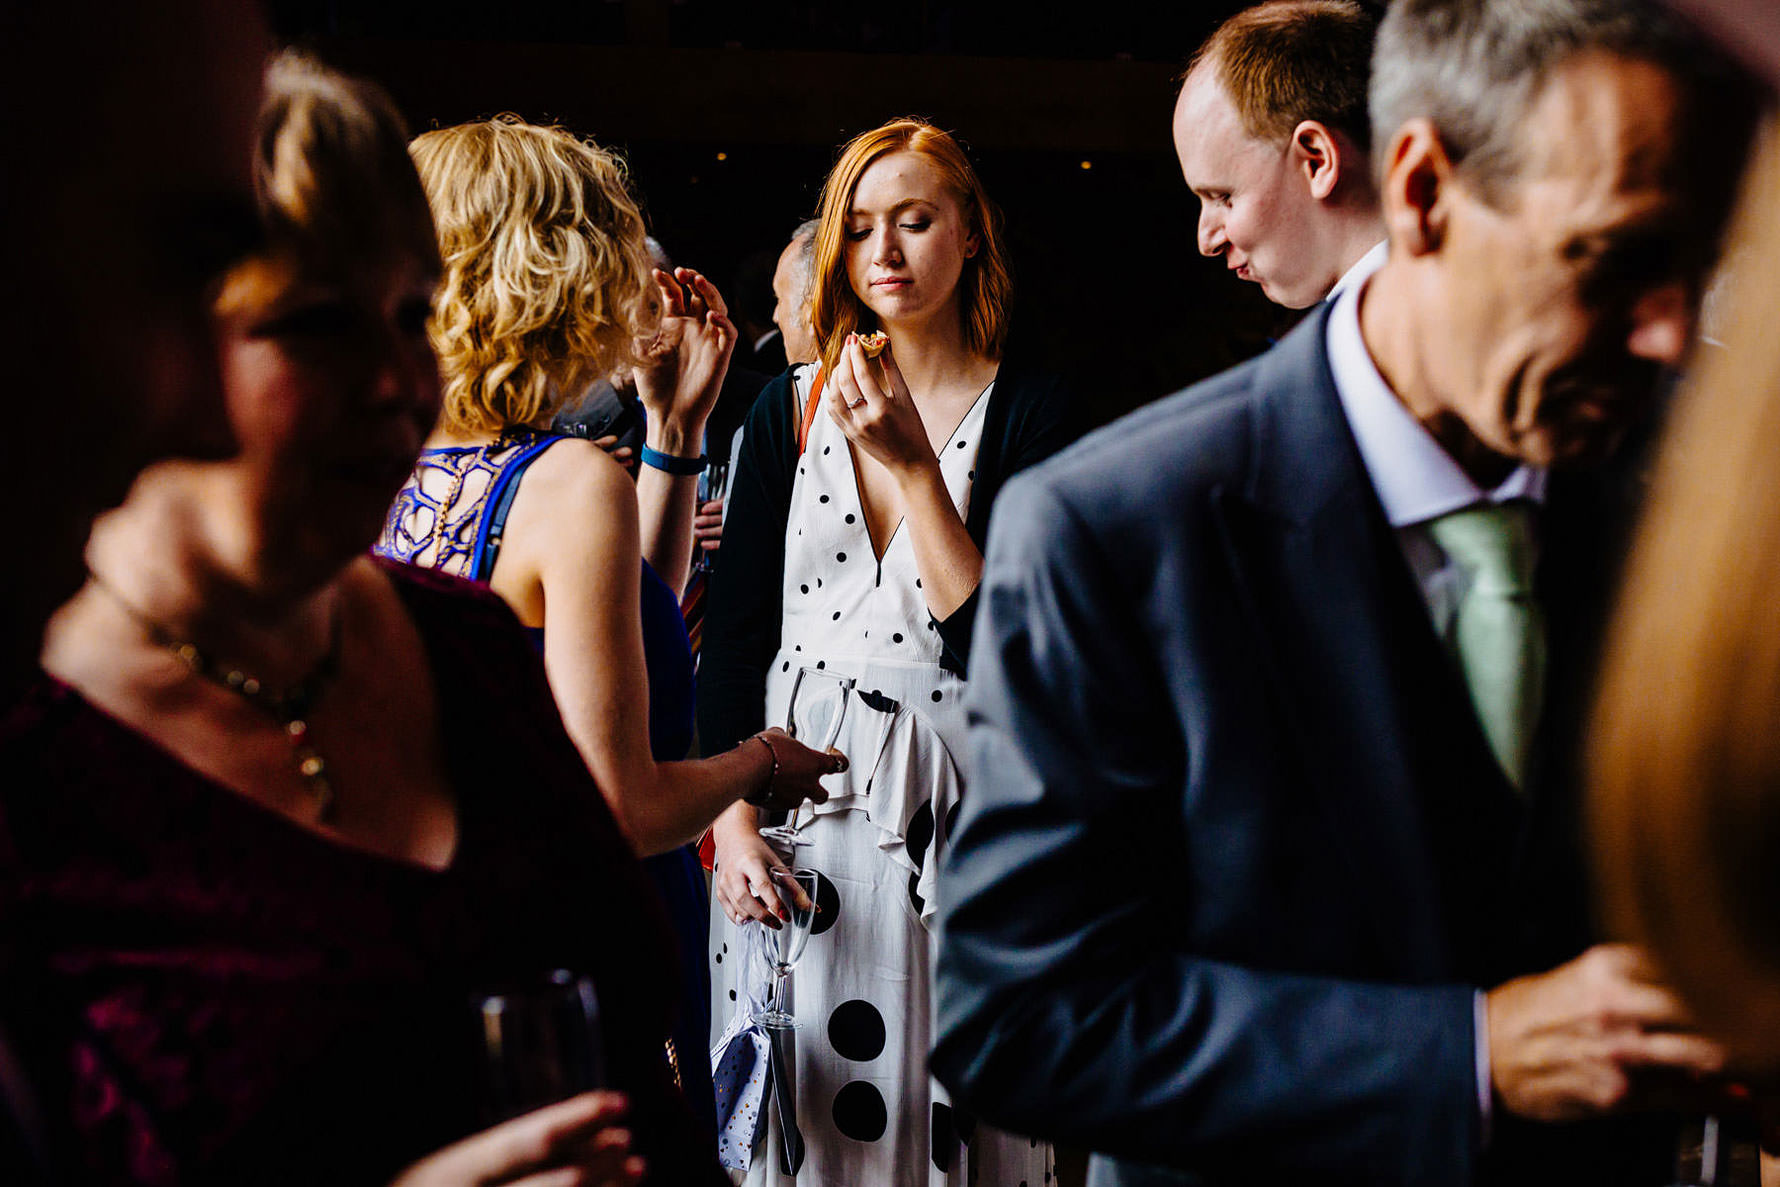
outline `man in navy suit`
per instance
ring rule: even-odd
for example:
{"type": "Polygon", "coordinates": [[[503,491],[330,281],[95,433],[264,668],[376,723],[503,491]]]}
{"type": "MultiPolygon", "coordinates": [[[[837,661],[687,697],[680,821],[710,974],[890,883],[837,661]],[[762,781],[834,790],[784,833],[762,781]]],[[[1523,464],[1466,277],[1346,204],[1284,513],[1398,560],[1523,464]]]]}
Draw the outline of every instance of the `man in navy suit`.
{"type": "Polygon", "coordinates": [[[1320,309],[1269,354],[1114,424],[1015,481],[992,522],[971,680],[972,742],[964,807],[944,846],[935,1070],[962,1108],[996,1125],[1094,1149],[1097,1184],[1654,1184],[1668,1181],[1674,1128],[1614,1118],[1661,1100],[1700,1104],[1720,1061],[1636,950],[1594,943],[1577,854],[1577,751],[1594,651],[1636,486],[1606,462],[1651,402],[1661,369],[1680,363],[1752,132],[1756,102],[1733,69],[1657,11],[1633,0],[1398,0],[1381,26],[1370,97],[1390,258],[1373,278],[1320,309]]]}

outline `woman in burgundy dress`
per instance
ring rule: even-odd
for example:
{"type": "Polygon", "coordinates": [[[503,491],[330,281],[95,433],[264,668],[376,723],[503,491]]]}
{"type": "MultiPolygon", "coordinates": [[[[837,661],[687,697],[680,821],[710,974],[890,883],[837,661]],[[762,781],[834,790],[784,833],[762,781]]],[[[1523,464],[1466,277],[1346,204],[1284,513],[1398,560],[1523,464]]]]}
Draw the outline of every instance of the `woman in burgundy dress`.
{"type": "Polygon", "coordinates": [[[370,559],[365,553],[438,411],[438,375],[425,333],[440,262],[426,205],[394,109],[376,92],[289,57],[272,68],[255,165],[266,245],[225,279],[214,316],[230,419],[242,453],[229,463],[166,463],[143,474],[125,505],[99,523],[88,550],[91,580],[51,624],[42,683],[0,726],[0,1013],[45,1113],[43,1130],[70,1181],[150,1183],[534,1182],[724,1182],[668,1081],[662,1053],[672,981],[661,912],[553,706],[537,657],[501,601],[462,582],[370,559]],[[590,1093],[462,1142],[478,1129],[474,996],[544,984],[556,969],[592,977],[601,1000],[609,1093],[590,1093]]]}

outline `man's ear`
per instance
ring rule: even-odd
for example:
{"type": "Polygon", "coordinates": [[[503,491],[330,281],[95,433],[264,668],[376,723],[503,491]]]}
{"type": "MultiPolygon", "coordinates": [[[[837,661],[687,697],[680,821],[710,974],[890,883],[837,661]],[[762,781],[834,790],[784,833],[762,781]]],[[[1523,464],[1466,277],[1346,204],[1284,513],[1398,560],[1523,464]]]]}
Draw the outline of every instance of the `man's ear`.
{"type": "Polygon", "coordinates": [[[1314,120],[1307,120],[1298,124],[1292,134],[1289,149],[1295,170],[1305,179],[1311,196],[1318,201],[1327,201],[1342,181],[1342,169],[1347,163],[1341,142],[1325,124],[1314,120]]]}
{"type": "Polygon", "coordinates": [[[1417,118],[1404,123],[1390,140],[1380,201],[1392,252],[1401,252],[1410,257],[1427,255],[1440,250],[1454,197],[1456,169],[1436,128],[1428,118],[1417,118]]]}

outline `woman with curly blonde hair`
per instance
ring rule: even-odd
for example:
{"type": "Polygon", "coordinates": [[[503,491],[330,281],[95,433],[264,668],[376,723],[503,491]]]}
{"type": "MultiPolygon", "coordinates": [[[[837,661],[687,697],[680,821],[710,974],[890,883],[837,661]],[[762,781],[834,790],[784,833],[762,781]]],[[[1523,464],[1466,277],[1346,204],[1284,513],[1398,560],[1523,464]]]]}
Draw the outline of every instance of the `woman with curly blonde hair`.
{"type": "Polygon", "coordinates": [[[763,731],[712,758],[683,762],[691,741],[692,668],[677,596],[689,563],[692,503],[704,427],[736,336],[717,290],[697,272],[651,270],[641,217],[620,158],[559,128],[531,125],[509,116],[423,134],[411,146],[435,217],[445,275],[431,332],[445,383],[443,417],[389,513],[379,553],[489,583],[533,633],[565,724],[617,816],[666,898],[688,960],[674,1060],[692,1106],[714,1127],[707,1062],[708,978],[702,975],[707,903],[701,869],[687,844],[741,797],[786,808],[823,793],[815,780],[845,762],[799,745],[779,731],[763,731]],[[648,417],[642,472],[634,489],[626,472],[593,443],[550,432],[552,418],[587,382],[632,367],[648,417]]]}

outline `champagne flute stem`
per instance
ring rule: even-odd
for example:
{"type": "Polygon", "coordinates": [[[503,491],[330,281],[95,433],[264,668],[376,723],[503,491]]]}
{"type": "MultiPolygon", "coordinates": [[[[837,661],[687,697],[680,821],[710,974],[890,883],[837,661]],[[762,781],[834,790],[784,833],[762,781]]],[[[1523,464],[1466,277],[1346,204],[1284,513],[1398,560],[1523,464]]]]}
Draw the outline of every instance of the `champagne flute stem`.
{"type": "Polygon", "coordinates": [[[772,1000],[771,1009],[778,1016],[786,1016],[785,999],[785,988],[789,969],[782,965],[775,964],[773,972],[772,1000]]]}

